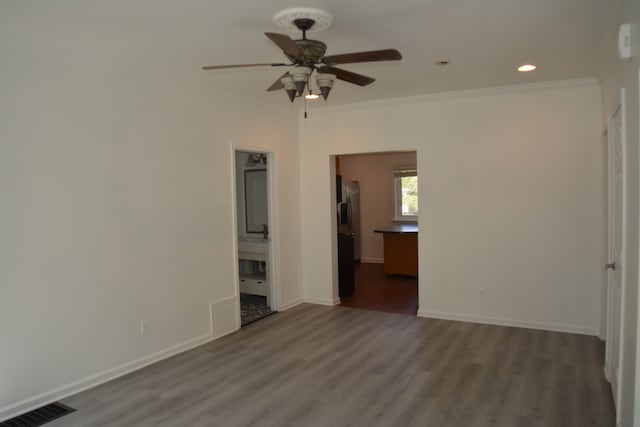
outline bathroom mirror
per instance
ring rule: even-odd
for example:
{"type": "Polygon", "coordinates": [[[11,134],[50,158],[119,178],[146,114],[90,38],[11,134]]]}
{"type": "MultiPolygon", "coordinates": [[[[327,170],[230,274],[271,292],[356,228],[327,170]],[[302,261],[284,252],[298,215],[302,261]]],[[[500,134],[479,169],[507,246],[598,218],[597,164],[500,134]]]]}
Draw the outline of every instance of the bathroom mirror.
{"type": "Polygon", "coordinates": [[[267,178],[266,169],[260,169],[256,170],[245,170],[244,174],[245,188],[246,233],[264,233],[267,229],[268,219],[267,186],[267,178]]]}

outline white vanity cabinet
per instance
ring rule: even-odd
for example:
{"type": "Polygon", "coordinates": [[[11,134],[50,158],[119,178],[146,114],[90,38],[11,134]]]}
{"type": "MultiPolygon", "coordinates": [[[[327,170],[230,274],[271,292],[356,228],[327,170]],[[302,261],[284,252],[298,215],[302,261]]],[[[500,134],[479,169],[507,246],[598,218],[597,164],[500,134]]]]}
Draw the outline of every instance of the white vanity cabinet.
{"type": "Polygon", "coordinates": [[[269,275],[268,267],[268,254],[264,253],[239,251],[239,269],[240,291],[242,293],[264,296],[266,297],[266,302],[270,307],[270,288],[268,279],[269,275]]]}

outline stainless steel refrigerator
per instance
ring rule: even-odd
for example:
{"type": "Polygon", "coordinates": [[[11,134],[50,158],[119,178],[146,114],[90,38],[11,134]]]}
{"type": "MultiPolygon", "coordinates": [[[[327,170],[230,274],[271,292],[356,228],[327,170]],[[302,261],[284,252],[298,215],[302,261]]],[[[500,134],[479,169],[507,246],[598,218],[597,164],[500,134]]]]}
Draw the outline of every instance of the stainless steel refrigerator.
{"type": "Polygon", "coordinates": [[[358,181],[343,182],[342,181],[340,191],[336,191],[340,197],[338,201],[338,232],[341,234],[349,234],[353,235],[354,245],[354,261],[360,261],[361,257],[361,243],[360,220],[360,187],[358,181]]]}

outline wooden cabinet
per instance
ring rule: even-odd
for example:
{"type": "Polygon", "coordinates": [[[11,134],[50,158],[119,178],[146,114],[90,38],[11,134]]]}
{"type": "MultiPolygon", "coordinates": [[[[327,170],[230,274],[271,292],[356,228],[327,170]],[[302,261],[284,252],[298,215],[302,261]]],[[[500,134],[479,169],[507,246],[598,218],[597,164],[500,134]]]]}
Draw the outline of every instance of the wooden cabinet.
{"type": "Polygon", "coordinates": [[[386,228],[373,230],[377,233],[382,233],[384,241],[384,273],[387,275],[404,275],[417,277],[418,273],[418,229],[416,224],[398,224],[386,228]]]}
{"type": "Polygon", "coordinates": [[[418,237],[417,233],[412,234],[392,233],[384,233],[384,273],[388,275],[397,275],[418,276],[418,237]]]}

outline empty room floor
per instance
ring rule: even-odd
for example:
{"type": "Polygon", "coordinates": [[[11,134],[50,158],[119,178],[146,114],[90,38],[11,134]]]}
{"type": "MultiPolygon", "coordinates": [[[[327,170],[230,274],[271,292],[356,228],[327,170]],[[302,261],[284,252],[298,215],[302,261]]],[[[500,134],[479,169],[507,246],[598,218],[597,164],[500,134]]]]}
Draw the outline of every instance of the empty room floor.
{"type": "Polygon", "coordinates": [[[603,345],[596,337],[431,319],[373,311],[303,304],[250,325],[230,335],[63,400],[78,411],[52,422],[47,426],[250,426],[509,426],[614,426],[614,413],[609,387],[603,377],[603,345]]]}
{"type": "Polygon", "coordinates": [[[351,295],[341,298],[340,307],[349,307],[388,312],[416,315],[418,307],[418,281],[416,277],[400,276],[388,276],[384,274],[383,264],[375,263],[355,263],[355,282],[354,291],[351,295]]]}

